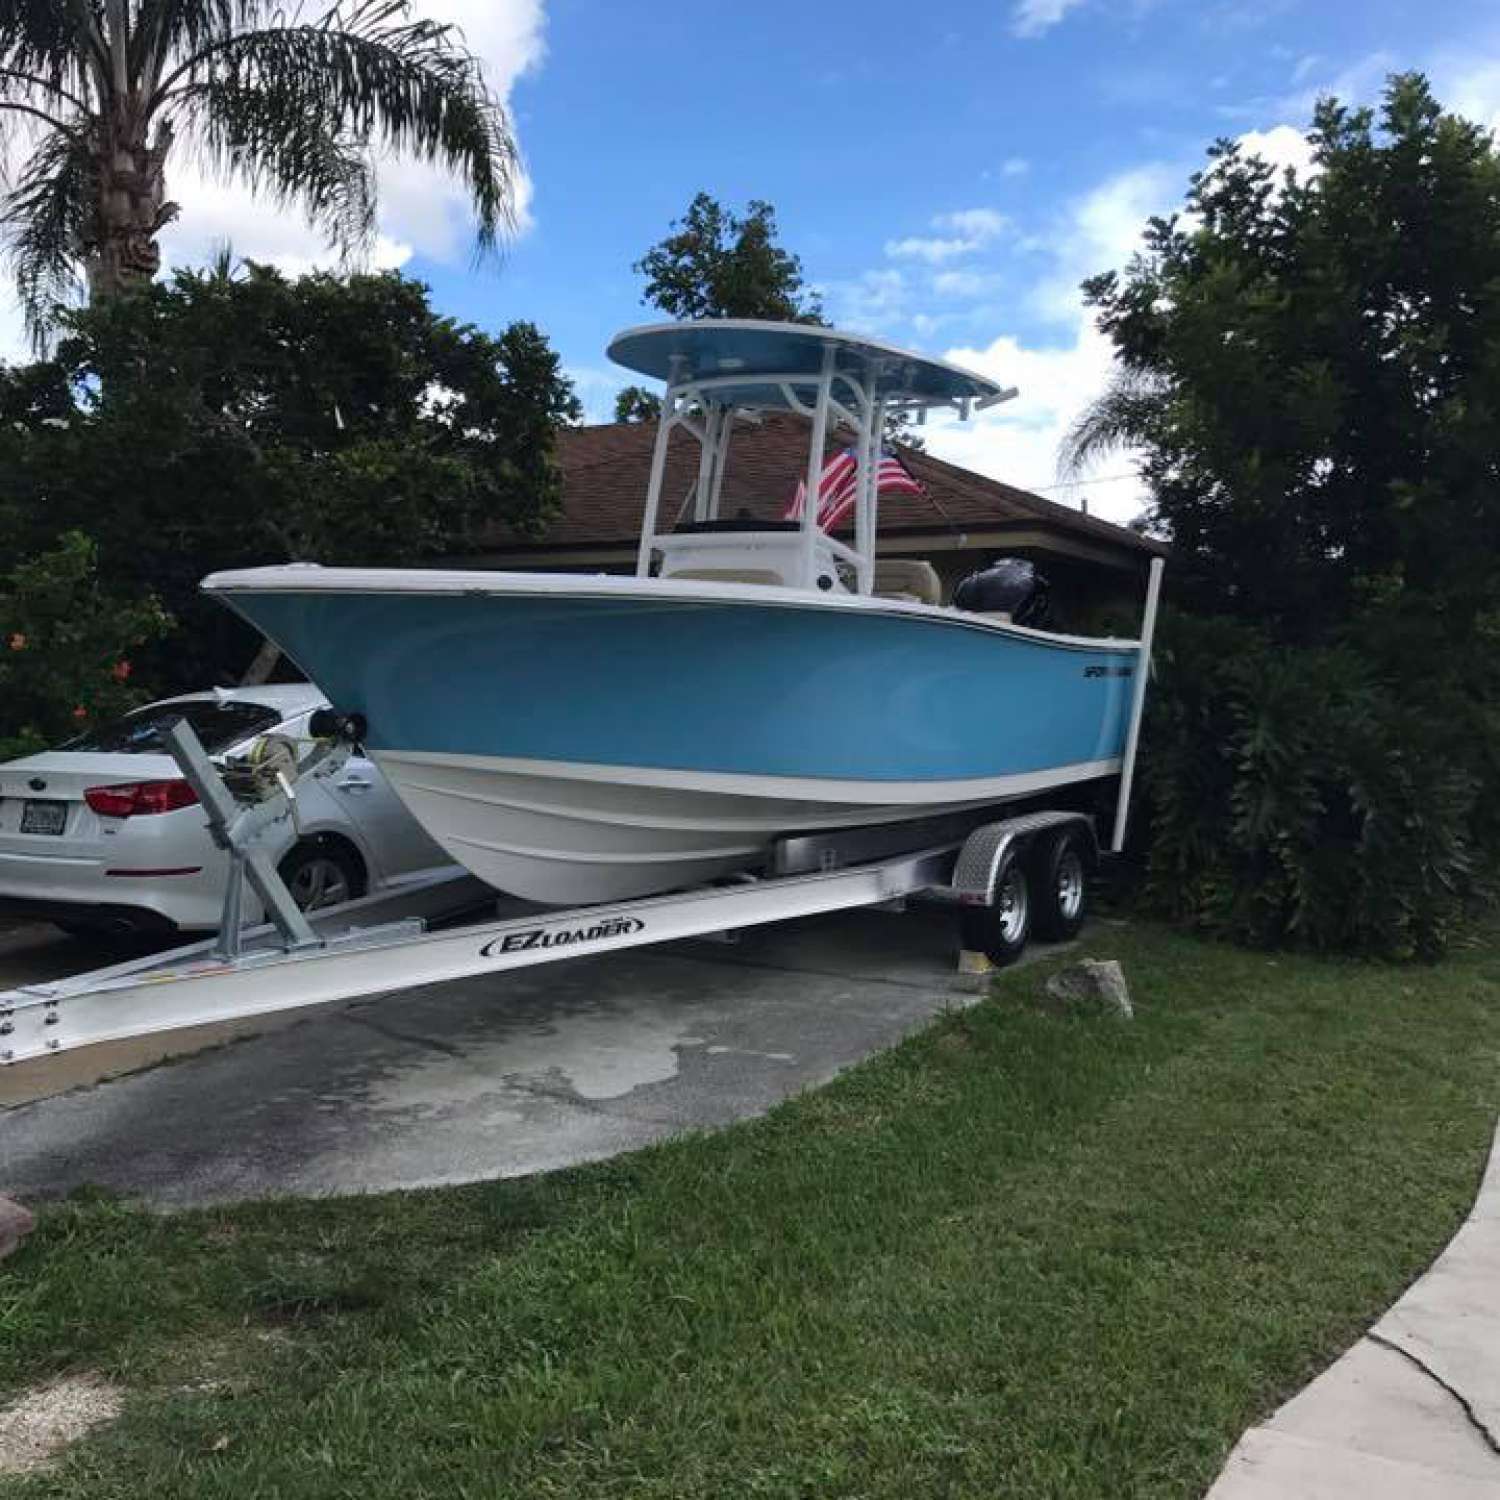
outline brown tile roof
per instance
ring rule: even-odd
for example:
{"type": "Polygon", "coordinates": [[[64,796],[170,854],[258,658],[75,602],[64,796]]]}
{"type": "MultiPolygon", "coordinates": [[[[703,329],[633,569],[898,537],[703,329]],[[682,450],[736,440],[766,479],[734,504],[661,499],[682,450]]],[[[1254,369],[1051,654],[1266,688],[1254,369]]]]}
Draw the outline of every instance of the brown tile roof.
{"type": "MultiPolygon", "coordinates": [[[[559,457],[564,473],[564,511],[540,542],[527,542],[500,525],[484,538],[487,545],[506,548],[632,545],[639,536],[656,426],[633,423],[565,428],[559,435],[559,457]]],[[[1160,550],[1159,545],[1128,530],[917,451],[901,449],[900,460],[928,492],[924,497],[891,495],[881,498],[880,534],[1043,528],[1137,554],[1160,550]]],[[[732,439],[721,499],[721,514],[729,518],[743,511],[767,519],[779,517],[806,469],[807,423],[794,416],[775,413],[756,426],[738,423],[732,439]]],[[[671,438],[663,496],[664,521],[689,492],[697,474],[698,444],[679,430],[671,438]]],[[[830,439],[829,452],[845,445],[845,438],[830,439]]]]}

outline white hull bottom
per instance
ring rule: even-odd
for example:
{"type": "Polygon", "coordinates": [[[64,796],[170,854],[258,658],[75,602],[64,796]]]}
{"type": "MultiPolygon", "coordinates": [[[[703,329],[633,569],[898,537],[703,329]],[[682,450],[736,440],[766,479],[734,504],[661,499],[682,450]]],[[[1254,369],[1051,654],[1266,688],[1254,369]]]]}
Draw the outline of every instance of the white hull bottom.
{"type": "Polygon", "coordinates": [[[939,782],[875,782],[672,771],[435,753],[375,752],[374,759],[418,821],[453,858],[490,886],[544,904],[569,905],[614,901],[670,891],[759,867],[776,836],[916,818],[1028,796],[1053,788],[1118,774],[1118,758],[1013,775],[939,782]]]}

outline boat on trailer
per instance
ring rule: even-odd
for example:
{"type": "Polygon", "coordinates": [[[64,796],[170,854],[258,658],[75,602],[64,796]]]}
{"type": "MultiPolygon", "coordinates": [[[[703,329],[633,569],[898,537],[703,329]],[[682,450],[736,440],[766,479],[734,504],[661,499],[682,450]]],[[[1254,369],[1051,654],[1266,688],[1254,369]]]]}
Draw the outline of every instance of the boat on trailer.
{"type": "Polygon", "coordinates": [[[218,937],[65,980],[0,992],[0,1067],[108,1041],[825,913],[935,899],[958,908],[963,961],[1010,962],[1032,934],[1067,938],[1084,922],[1086,873],[1104,842],[1071,791],[1118,775],[1111,849],[1123,847],[1162,562],[1151,562],[1141,641],[1090,640],[1025,628],[1003,617],[880,594],[875,564],[880,434],[891,412],[985,406],[1009,394],[968,371],[829,330],[733,321],[635,330],[611,346],[623,364],[668,383],[634,578],[278,567],[215,575],[204,585],[271,636],[331,697],[308,748],[281,742],[237,772],[213,763],[185,721],[169,726],[165,740],[231,864],[218,937]],[[371,752],[416,815],[478,880],[451,870],[339,908],[302,914],[271,857],[309,779],[334,776],[357,744],[371,752]],[[768,410],[796,410],[811,422],[806,495],[819,496],[826,437],[836,424],[853,430],[856,456],[854,544],[833,537],[810,502],[794,527],[719,516],[728,443],[736,425],[768,410]],[[662,507],[667,441],[679,426],[702,445],[696,481],[677,516],[662,507]],[[254,889],[271,922],[253,931],[242,924],[246,889],[254,889]],[[495,887],[549,907],[510,902],[496,905],[495,887]]]}
{"type": "Polygon", "coordinates": [[[202,586],[274,641],[344,713],[359,716],[364,745],[418,821],[462,865],[492,887],[549,906],[624,901],[768,869],[772,851],[789,837],[878,825],[920,827],[941,816],[1025,801],[1120,775],[1142,688],[1143,642],[1079,637],[1023,627],[1004,617],[880,592],[876,566],[881,436],[893,414],[954,410],[963,418],[1016,394],[975,373],[862,337],[825,328],[737,319],[633,328],[611,343],[614,360],[665,385],[634,576],[280,566],[215,573],[202,586]],[[815,501],[792,524],[722,516],[720,498],[735,431],[771,411],[802,414],[809,426],[805,495],[820,496],[827,440],[843,429],[854,453],[853,541],[832,535],[815,501]],[[663,492],[669,441],[679,429],[700,445],[696,479],[677,509],[663,492]]]}

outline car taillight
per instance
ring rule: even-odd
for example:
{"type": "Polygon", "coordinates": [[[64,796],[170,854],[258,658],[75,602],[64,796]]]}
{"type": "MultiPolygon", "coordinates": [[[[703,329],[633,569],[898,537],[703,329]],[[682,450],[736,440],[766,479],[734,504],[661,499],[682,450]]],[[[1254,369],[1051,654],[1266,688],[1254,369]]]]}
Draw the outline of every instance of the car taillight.
{"type": "Polygon", "coordinates": [[[99,815],[117,818],[164,813],[198,803],[197,795],[185,779],[169,779],[95,787],[85,790],[84,798],[88,806],[99,815]]]}

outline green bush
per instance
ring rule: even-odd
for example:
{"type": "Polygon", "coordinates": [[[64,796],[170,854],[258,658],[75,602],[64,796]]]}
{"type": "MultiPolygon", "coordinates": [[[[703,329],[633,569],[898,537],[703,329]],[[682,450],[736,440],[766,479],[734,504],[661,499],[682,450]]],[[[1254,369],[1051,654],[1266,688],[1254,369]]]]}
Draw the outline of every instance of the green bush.
{"type": "Polygon", "coordinates": [[[1478,891],[1487,827],[1481,817],[1497,788],[1493,709],[1449,663],[1421,672],[1395,666],[1435,658],[1342,644],[1314,647],[1280,646],[1241,622],[1170,615],[1164,618],[1142,754],[1141,783],[1149,829],[1145,896],[1155,911],[1242,942],[1401,957],[1437,957],[1478,891]]]}
{"type": "Polygon", "coordinates": [[[233,275],[182,270],[135,293],[65,312],[51,359],[0,369],[0,506],[10,558],[55,548],[63,532],[83,531],[97,543],[101,578],[126,597],[154,594],[178,623],[170,641],[144,647],[137,663],[161,689],[194,690],[239,677],[260,644],[257,633],[198,589],[202,577],[217,570],[287,561],[404,566],[481,550],[480,534],[503,524],[516,534],[539,535],[557,511],[561,490],[555,433],[580,412],[557,356],[534,325],[518,321],[493,336],[438,314],[424,285],[396,274],[287,278],[267,266],[248,266],[233,275]]]}
{"type": "Polygon", "coordinates": [[[7,760],[55,744],[150,697],[135,673],[131,653],[142,645],[167,635],[172,623],[153,597],[127,599],[106,593],[99,585],[95,544],[80,532],[68,532],[49,550],[28,559],[0,578],[0,760],[7,760]]]}

